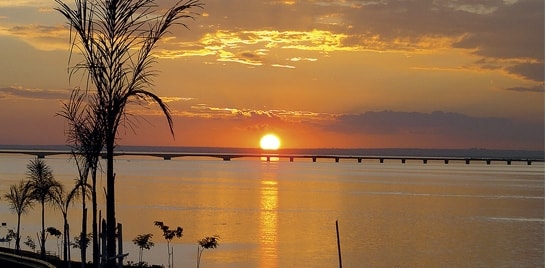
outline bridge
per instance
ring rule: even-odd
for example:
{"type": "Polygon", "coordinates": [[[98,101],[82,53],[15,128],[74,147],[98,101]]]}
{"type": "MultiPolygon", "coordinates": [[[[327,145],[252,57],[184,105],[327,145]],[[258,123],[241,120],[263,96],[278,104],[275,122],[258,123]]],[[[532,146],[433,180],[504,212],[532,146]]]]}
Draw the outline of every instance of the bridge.
{"type": "MultiPolygon", "coordinates": [[[[388,156],[354,155],[339,155],[317,154],[293,154],[283,153],[279,154],[267,152],[255,153],[213,153],[183,152],[126,152],[116,151],[113,156],[139,156],[163,158],[165,160],[170,160],[174,158],[189,157],[201,157],[218,158],[227,161],[238,158],[256,158],[263,159],[267,161],[286,159],[292,162],[296,159],[308,159],[314,162],[321,159],[330,159],[336,162],[340,162],[340,160],[353,160],[361,164],[365,160],[379,161],[380,164],[386,161],[397,161],[403,164],[409,161],[419,161],[426,165],[431,161],[442,162],[445,164],[452,162],[462,162],[469,164],[472,162],[477,162],[489,164],[493,162],[503,162],[510,166],[514,162],[522,162],[530,165],[535,162],[544,162],[544,158],[521,158],[499,157],[456,157],[412,156],[388,156]]],[[[48,156],[59,155],[72,155],[72,152],[67,150],[7,150],[1,149],[0,154],[23,154],[36,156],[38,158],[44,158],[48,156]]],[[[101,153],[102,158],[106,158],[106,152],[101,153]]]]}

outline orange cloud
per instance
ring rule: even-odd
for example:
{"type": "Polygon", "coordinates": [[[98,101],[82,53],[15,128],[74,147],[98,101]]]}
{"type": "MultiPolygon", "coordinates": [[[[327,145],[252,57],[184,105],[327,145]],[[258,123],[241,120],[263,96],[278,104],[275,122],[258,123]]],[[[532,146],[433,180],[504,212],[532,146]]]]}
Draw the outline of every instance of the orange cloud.
{"type": "Polygon", "coordinates": [[[0,88],[0,99],[4,98],[4,99],[8,98],[13,99],[28,99],[45,100],[50,99],[61,100],[65,100],[69,98],[70,92],[63,90],[56,90],[34,89],[24,88],[20,86],[14,86],[8,87],[0,88]]]}
{"type": "Polygon", "coordinates": [[[68,45],[69,28],[62,26],[57,26],[35,25],[23,25],[8,27],[0,27],[0,36],[7,36],[14,37],[23,41],[36,49],[45,51],[62,50],[68,50],[69,44],[68,45]]]}

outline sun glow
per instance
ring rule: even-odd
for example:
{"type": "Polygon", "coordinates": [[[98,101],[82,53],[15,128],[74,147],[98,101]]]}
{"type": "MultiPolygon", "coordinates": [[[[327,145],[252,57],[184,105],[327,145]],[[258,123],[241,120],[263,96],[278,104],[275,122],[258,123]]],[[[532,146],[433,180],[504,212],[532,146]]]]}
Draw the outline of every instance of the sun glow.
{"type": "Polygon", "coordinates": [[[275,150],[279,149],[281,143],[279,138],[276,135],[272,134],[267,134],[262,137],[260,141],[260,147],[264,150],[275,150]]]}

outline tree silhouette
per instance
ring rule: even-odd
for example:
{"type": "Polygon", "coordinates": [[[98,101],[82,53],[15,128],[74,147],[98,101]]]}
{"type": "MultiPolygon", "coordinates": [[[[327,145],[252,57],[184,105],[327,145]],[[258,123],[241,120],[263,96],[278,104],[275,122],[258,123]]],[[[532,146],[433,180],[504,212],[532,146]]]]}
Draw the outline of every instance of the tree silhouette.
{"type": "Polygon", "coordinates": [[[201,267],[200,266],[200,260],[202,256],[203,251],[206,249],[213,249],[217,247],[218,245],[219,236],[218,235],[214,235],[210,237],[206,237],[198,241],[198,245],[197,262],[197,268],[201,267]]]}
{"type": "Polygon", "coordinates": [[[21,241],[20,231],[21,215],[27,213],[31,207],[32,209],[33,201],[29,185],[29,183],[22,180],[17,184],[10,186],[10,191],[3,196],[6,198],[10,206],[10,211],[17,213],[17,230],[15,234],[15,250],[18,255],[20,251],[20,239],[21,241]]]}
{"type": "Polygon", "coordinates": [[[182,237],[183,233],[183,229],[182,227],[178,227],[175,229],[169,229],[169,226],[165,225],[163,222],[159,221],[154,221],[154,225],[159,227],[163,232],[163,237],[167,240],[168,256],[168,267],[173,267],[174,263],[173,249],[170,245],[170,242],[174,237],[178,238],[182,237]]]}
{"type": "Polygon", "coordinates": [[[154,244],[151,240],[153,234],[147,233],[149,234],[141,234],[136,237],[132,240],[134,244],[138,246],[139,248],[139,261],[138,265],[142,265],[144,264],[142,260],[143,252],[144,249],[150,250],[149,249],[154,246],[154,244]]]}
{"type": "MultiPolygon", "coordinates": [[[[79,173],[79,183],[81,187],[82,193],[90,188],[92,205],[93,260],[94,266],[98,268],[99,260],[98,224],[97,209],[96,180],[99,161],[101,152],[104,145],[104,134],[99,114],[98,105],[92,105],[86,106],[85,103],[92,103],[97,100],[79,88],[75,88],[72,92],[71,96],[68,102],[63,104],[63,110],[57,114],[63,117],[68,121],[67,139],[72,149],[73,154],[79,173]],[[90,171],[92,183],[90,187],[87,182],[90,171]]],[[[82,233],[87,232],[85,214],[86,207],[84,198],[82,205],[82,233]]],[[[84,258],[86,254],[82,251],[84,258]]]]}
{"type": "MultiPolygon", "coordinates": [[[[77,154],[73,152],[78,172],[78,176],[74,189],[79,192],[82,198],[82,218],[81,222],[82,224],[81,232],[81,236],[80,240],[83,241],[87,232],[87,207],[86,202],[88,194],[91,189],[91,185],[88,185],[87,180],[92,163],[91,164],[87,157],[88,156],[85,152],[81,154],[77,154]]],[[[83,267],[86,262],[86,253],[87,247],[79,247],[82,266],[83,267]]]]}
{"type": "Polygon", "coordinates": [[[57,239],[57,243],[58,253],[60,256],[60,250],[59,241],[58,241],[62,234],[62,232],[54,227],[48,227],[46,230],[48,234],[55,236],[57,239]]]}
{"type": "Polygon", "coordinates": [[[74,0],[74,9],[61,0],[54,0],[60,5],[57,9],[66,19],[71,28],[71,51],[78,49],[85,60],[73,67],[71,74],[79,70],[85,71],[96,90],[94,97],[98,119],[103,128],[107,162],[106,187],[107,194],[106,199],[107,267],[115,267],[116,258],[115,179],[114,170],[114,148],[119,125],[129,124],[127,105],[134,102],[138,104],[156,103],[164,113],[173,136],[173,123],[169,109],[159,96],[149,90],[153,85],[152,78],[156,74],[151,67],[156,61],[152,53],[158,42],[167,34],[170,27],[176,24],[187,26],[180,21],[197,15],[186,10],[203,5],[197,0],[179,0],[161,16],[155,0],[74,0]]]}
{"type": "Polygon", "coordinates": [[[27,240],[23,243],[26,245],[30,248],[35,252],[36,248],[36,245],[33,239],[29,236],[27,236],[27,240]]]}
{"type": "Polygon", "coordinates": [[[31,160],[27,166],[27,176],[29,180],[30,194],[32,198],[41,204],[41,213],[42,227],[40,245],[40,250],[41,258],[45,259],[46,255],[45,246],[46,239],[45,220],[45,204],[48,203],[54,202],[55,198],[59,195],[58,192],[61,192],[63,188],[61,184],[54,179],[51,169],[45,162],[44,160],[36,158],[38,159],[31,160]]]}
{"type": "Polygon", "coordinates": [[[11,245],[10,244],[13,239],[16,238],[17,235],[16,234],[13,230],[14,229],[8,229],[8,233],[6,235],[4,239],[8,242],[8,247],[9,249],[11,245]]]}
{"type": "Polygon", "coordinates": [[[75,248],[81,249],[83,246],[83,248],[87,248],[91,242],[92,238],[92,234],[90,233],[86,234],[80,234],[79,236],[75,236],[74,238],[74,242],[71,243],[72,247],[75,248]]]}
{"type": "Polygon", "coordinates": [[[73,201],[79,196],[79,186],[77,183],[80,181],[76,181],[76,184],[74,188],[68,192],[65,192],[64,189],[56,192],[55,200],[56,206],[60,209],[63,216],[63,260],[69,263],[70,267],[70,252],[69,248],[70,242],[70,233],[68,219],[68,210],[73,201]]]}

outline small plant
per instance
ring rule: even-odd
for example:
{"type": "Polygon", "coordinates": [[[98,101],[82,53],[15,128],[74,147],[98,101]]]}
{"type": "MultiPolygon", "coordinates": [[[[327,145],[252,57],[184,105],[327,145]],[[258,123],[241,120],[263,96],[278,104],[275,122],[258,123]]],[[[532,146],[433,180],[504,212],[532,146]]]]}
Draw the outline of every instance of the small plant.
{"type": "Polygon", "coordinates": [[[139,267],[143,268],[146,267],[150,267],[147,262],[138,262],[128,261],[127,264],[127,266],[132,267],[139,267]]]}
{"type": "Polygon", "coordinates": [[[138,246],[140,248],[139,253],[139,260],[138,264],[142,267],[146,267],[147,265],[146,263],[142,261],[143,251],[145,249],[149,250],[150,248],[154,246],[154,244],[151,240],[153,234],[147,233],[149,234],[141,234],[136,237],[132,240],[134,244],[138,246]]]}
{"type": "Polygon", "coordinates": [[[48,227],[46,230],[46,232],[50,235],[52,235],[56,237],[57,239],[57,247],[59,255],[61,253],[60,249],[59,238],[61,237],[62,233],[62,232],[54,227],[48,227]]]}
{"type": "Polygon", "coordinates": [[[200,264],[200,260],[202,256],[203,251],[206,249],[213,249],[217,247],[218,245],[219,235],[214,235],[211,237],[206,237],[198,241],[197,261],[197,268],[199,268],[200,264]]]}
{"type": "Polygon", "coordinates": [[[166,225],[162,222],[158,221],[154,221],[154,225],[159,227],[163,232],[163,237],[167,240],[168,254],[168,266],[169,268],[174,266],[174,262],[173,249],[170,245],[170,241],[175,237],[179,238],[182,237],[183,229],[182,227],[176,227],[178,228],[172,230],[166,225]]]}
{"type": "Polygon", "coordinates": [[[146,262],[138,263],[132,261],[128,261],[126,266],[133,267],[139,267],[143,268],[144,267],[149,268],[147,267],[154,268],[164,268],[164,266],[160,265],[151,265],[146,262]]]}
{"type": "Polygon", "coordinates": [[[83,236],[83,241],[82,239],[82,235],[76,236],[74,238],[74,242],[71,242],[72,247],[75,248],[81,249],[83,247],[87,248],[89,245],[91,241],[92,237],[92,233],[89,233],[85,236],[83,236]]]}
{"type": "Polygon", "coordinates": [[[35,252],[36,248],[36,245],[33,239],[29,236],[27,236],[27,240],[23,243],[26,245],[30,248],[35,252]]]}
{"type": "Polygon", "coordinates": [[[15,233],[13,229],[8,229],[8,231],[4,239],[4,241],[8,242],[8,248],[12,247],[11,246],[11,241],[16,238],[17,238],[17,234],[15,233]]]}

